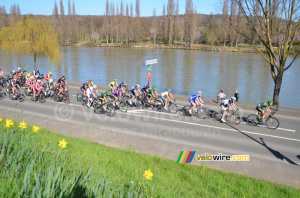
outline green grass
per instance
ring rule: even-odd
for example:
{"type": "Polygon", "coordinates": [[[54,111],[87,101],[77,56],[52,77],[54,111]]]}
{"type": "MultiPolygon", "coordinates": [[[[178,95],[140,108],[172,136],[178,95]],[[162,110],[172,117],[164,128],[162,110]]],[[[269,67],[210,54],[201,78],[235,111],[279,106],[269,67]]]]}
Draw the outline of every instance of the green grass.
{"type": "Polygon", "coordinates": [[[118,197],[230,197],[300,197],[300,190],[289,187],[230,173],[226,173],[205,167],[186,164],[178,164],[173,161],[138,153],[130,150],[122,150],[104,146],[88,141],[65,136],[45,130],[41,130],[37,133],[33,133],[30,126],[26,129],[21,129],[17,127],[6,129],[2,120],[0,124],[0,197],[25,197],[29,196],[38,197],[107,197],[111,196],[118,197]],[[144,171],[149,169],[153,172],[153,180],[147,180],[143,177],[144,171]],[[67,148],[62,149],[57,145],[61,139],[67,140],[67,148]]]}

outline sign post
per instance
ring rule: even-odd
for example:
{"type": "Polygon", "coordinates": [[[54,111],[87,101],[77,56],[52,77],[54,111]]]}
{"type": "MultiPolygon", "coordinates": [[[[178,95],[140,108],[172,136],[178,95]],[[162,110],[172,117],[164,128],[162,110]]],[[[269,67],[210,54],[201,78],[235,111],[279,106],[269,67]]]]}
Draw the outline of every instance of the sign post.
{"type": "Polygon", "coordinates": [[[158,59],[154,59],[150,60],[146,60],[143,62],[144,66],[147,66],[147,80],[149,85],[149,81],[151,80],[151,72],[152,68],[151,66],[152,64],[156,64],[158,63],[158,59]]]}

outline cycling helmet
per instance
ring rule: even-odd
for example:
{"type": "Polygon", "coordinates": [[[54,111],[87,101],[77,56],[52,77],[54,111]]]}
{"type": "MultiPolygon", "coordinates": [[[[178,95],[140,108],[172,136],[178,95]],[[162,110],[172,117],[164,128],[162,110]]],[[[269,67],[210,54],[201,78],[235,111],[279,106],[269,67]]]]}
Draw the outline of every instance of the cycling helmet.
{"type": "Polygon", "coordinates": [[[198,94],[202,94],[202,91],[198,91],[198,94]]]}
{"type": "Polygon", "coordinates": [[[13,74],[16,72],[13,70],[10,72],[13,74]]]}
{"type": "Polygon", "coordinates": [[[166,91],[170,92],[173,90],[169,89],[166,91]]]}
{"type": "Polygon", "coordinates": [[[124,80],[123,82],[122,80],[121,84],[125,84],[124,80]]]}
{"type": "Polygon", "coordinates": [[[52,72],[49,72],[49,75],[52,75],[52,72]]]}
{"type": "Polygon", "coordinates": [[[20,66],[19,68],[18,66],[17,70],[21,70],[20,66]]]}
{"type": "Polygon", "coordinates": [[[30,79],[34,79],[34,77],[32,76],[30,76],[30,79]]]}
{"type": "Polygon", "coordinates": [[[140,87],[140,85],[138,84],[135,85],[138,87],[140,87]]]}
{"type": "Polygon", "coordinates": [[[42,81],[39,79],[36,81],[39,83],[42,81]]]}
{"type": "Polygon", "coordinates": [[[231,100],[236,100],[236,97],[231,97],[231,100]]]}
{"type": "Polygon", "coordinates": [[[268,100],[268,104],[273,104],[273,100],[268,100]]]}
{"type": "Polygon", "coordinates": [[[88,81],[92,81],[91,77],[90,79],[89,77],[88,81]]]}
{"type": "Polygon", "coordinates": [[[114,81],[117,81],[117,79],[114,79],[114,81]]]}
{"type": "Polygon", "coordinates": [[[95,85],[92,86],[94,87],[92,88],[97,89],[97,86],[95,85]]]}
{"type": "Polygon", "coordinates": [[[156,89],[156,86],[151,87],[154,89],[156,89]]]}
{"type": "Polygon", "coordinates": [[[65,76],[62,76],[62,78],[65,78],[65,76]]]}

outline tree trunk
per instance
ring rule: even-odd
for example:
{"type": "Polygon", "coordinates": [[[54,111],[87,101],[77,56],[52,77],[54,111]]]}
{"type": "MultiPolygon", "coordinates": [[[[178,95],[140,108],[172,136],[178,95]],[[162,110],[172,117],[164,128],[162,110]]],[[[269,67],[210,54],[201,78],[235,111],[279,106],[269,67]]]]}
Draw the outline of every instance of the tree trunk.
{"type": "Polygon", "coordinates": [[[278,74],[274,80],[275,85],[274,90],[273,97],[274,105],[277,105],[277,109],[278,109],[279,103],[279,99],[280,91],[282,83],[282,81],[283,73],[278,73],[278,74]]]}
{"type": "Polygon", "coordinates": [[[36,63],[37,55],[38,54],[34,53],[34,71],[36,68],[36,63]]]}

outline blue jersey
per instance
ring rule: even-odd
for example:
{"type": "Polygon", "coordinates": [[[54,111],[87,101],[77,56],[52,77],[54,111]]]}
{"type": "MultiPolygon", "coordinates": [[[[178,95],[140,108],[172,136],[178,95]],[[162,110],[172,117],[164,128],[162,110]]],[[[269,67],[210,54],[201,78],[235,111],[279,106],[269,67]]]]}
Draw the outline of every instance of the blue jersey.
{"type": "Polygon", "coordinates": [[[190,96],[189,101],[191,103],[195,103],[197,98],[198,98],[198,95],[195,94],[195,95],[190,96]]]}

